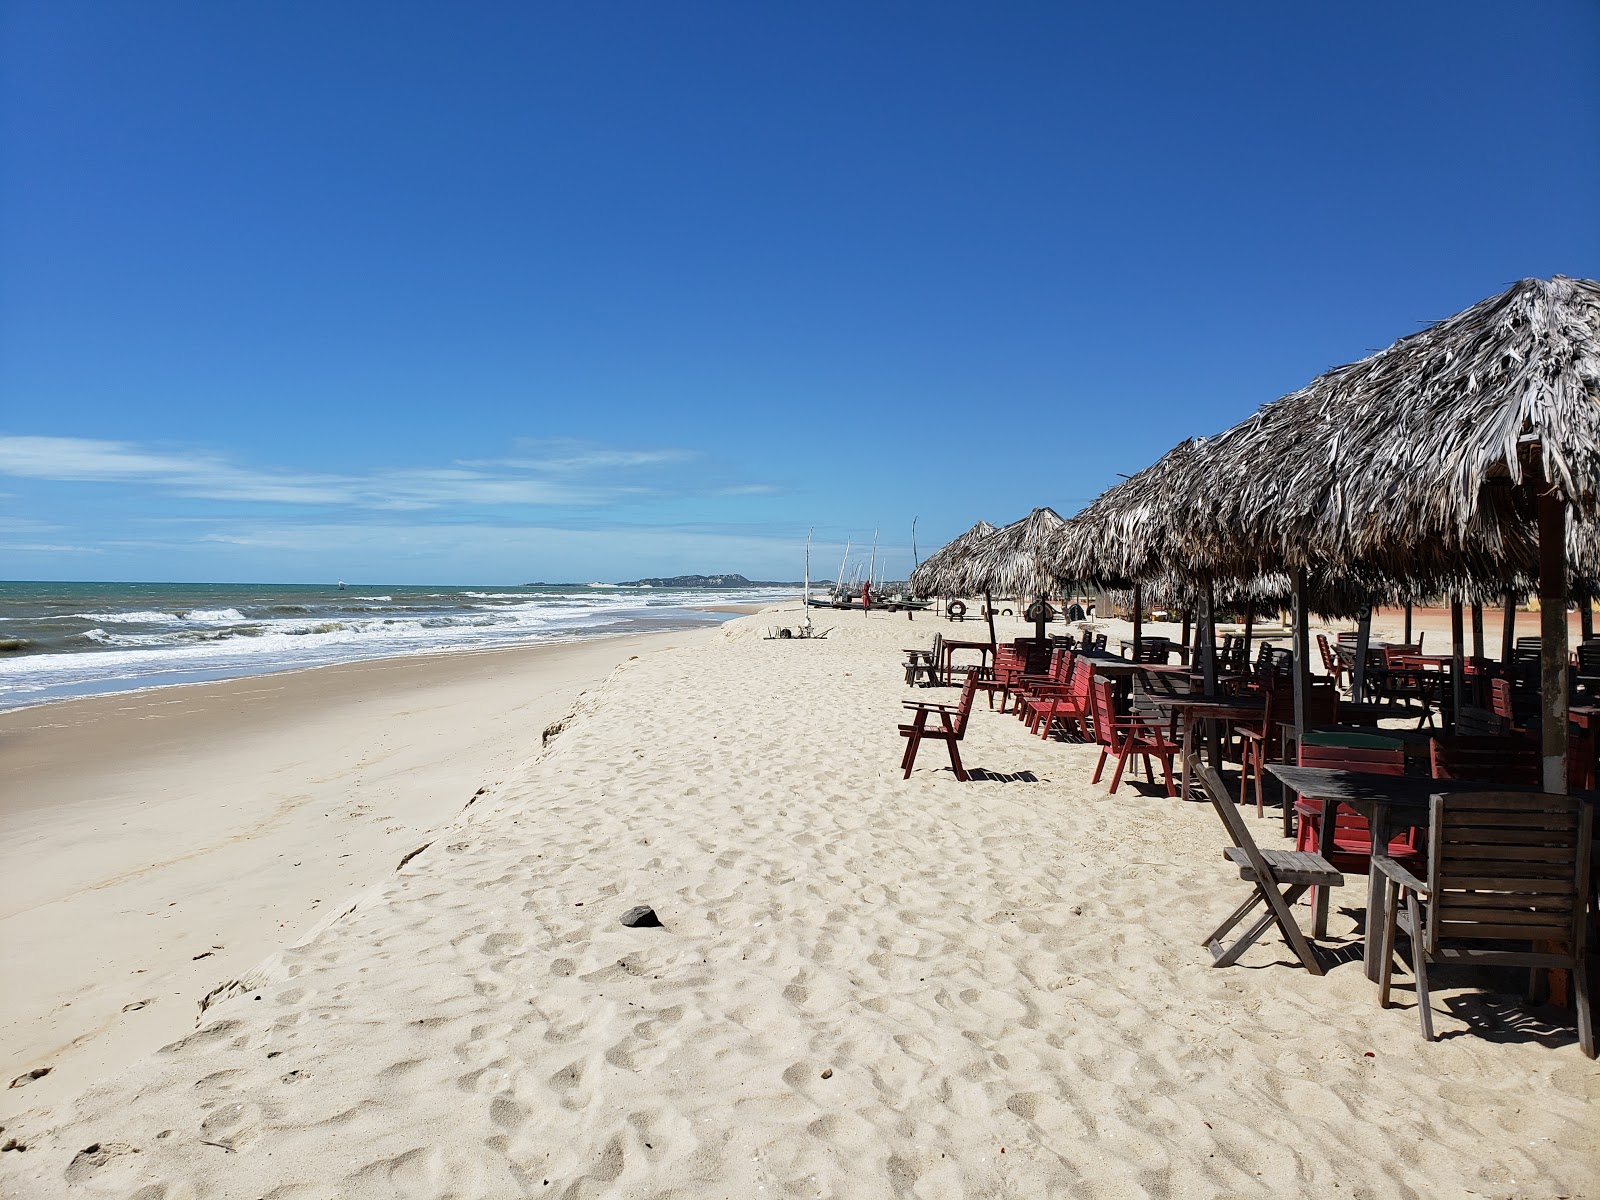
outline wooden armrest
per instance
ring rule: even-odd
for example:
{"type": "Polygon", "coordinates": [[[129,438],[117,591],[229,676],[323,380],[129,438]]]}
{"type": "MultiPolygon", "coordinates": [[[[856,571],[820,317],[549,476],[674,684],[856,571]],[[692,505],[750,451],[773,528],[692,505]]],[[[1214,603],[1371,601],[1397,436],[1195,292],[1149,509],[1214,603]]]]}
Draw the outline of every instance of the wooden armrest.
{"type": "Polygon", "coordinates": [[[914,710],[949,712],[959,712],[959,705],[947,705],[928,702],[902,701],[902,707],[914,710]]]}
{"type": "Polygon", "coordinates": [[[1375,850],[1371,855],[1371,868],[1379,871],[1402,886],[1415,892],[1422,899],[1428,899],[1428,885],[1403,866],[1383,852],[1375,850]]]}

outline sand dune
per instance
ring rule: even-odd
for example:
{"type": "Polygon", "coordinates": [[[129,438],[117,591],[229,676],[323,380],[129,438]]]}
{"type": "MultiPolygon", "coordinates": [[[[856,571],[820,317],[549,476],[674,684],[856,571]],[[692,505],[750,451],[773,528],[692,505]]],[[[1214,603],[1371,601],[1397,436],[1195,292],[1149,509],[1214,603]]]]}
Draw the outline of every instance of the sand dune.
{"type": "MultiPolygon", "coordinates": [[[[0,1183],[11,1196],[239,1197],[1176,1196],[1596,1196],[1599,1074],[1563,1029],[1540,1035],[1537,1016],[1506,1002],[1492,1038],[1454,1014],[1488,1018],[1502,1002],[1439,991],[1441,1043],[1422,1043],[1409,1005],[1384,1013],[1356,961],[1313,979],[1269,938],[1232,970],[1213,970],[1199,940],[1242,895],[1210,807],[1090,785],[1091,749],[1029,739],[1017,722],[978,708],[964,754],[970,766],[1032,780],[955,782],[938,747],[927,747],[910,782],[898,777],[899,645],[925,644],[942,622],[840,613],[827,641],[765,641],[761,633],[794,613],[743,618],[697,644],[643,654],[587,695],[550,748],[484,795],[352,909],[277,957],[190,1034],[82,1094],[5,1121],[0,1183]],[[617,918],[635,904],[653,905],[663,928],[626,929],[617,918]]],[[[1330,943],[1349,944],[1354,923],[1338,913],[1330,943]]]]}

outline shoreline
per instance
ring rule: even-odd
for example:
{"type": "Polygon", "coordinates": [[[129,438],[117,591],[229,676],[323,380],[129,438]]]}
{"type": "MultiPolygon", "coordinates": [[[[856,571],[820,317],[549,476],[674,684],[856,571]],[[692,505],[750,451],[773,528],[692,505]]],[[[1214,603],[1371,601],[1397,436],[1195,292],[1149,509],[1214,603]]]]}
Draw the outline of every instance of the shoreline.
{"type": "MultiPolygon", "coordinates": [[[[639,636],[714,628],[716,624],[680,623],[681,619],[663,618],[658,621],[638,619],[631,628],[603,629],[598,632],[518,643],[442,648],[430,648],[331,661],[259,667],[253,670],[231,671],[220,667],[217,674],[199,667],[190,672],[172,671],[166,674],[189,674],[195,676],[119,686],[113,682],[73,695],[43,697],[15,703],[0,701],[0,719],[12,713],[49,706],[105,698],[125,697],[170,689],[195,687],[298,672],[322,670],[375,662],[493,653],[579,644],[639,636]]],[[[775,602],[766,602],[684,605],[686,611],[727,615],[750,615],[775,602]]]]}
{"type": "Polygon", "coordinates": [[[5,1046],[4,1081],[45,1066],[51,1074],[5,1094],[7,1112],[66,1099],[95,1080],[192,1031],[201,997],[255,967],[394,870],[399,859],[540,751],[543,730],[630,657],[707,637],[717,625],[503,648],[376,659],[52,702],[0,713],[0,821],[0,946],[11,977],[0,1004],[0,1043],[5,1046]]]}

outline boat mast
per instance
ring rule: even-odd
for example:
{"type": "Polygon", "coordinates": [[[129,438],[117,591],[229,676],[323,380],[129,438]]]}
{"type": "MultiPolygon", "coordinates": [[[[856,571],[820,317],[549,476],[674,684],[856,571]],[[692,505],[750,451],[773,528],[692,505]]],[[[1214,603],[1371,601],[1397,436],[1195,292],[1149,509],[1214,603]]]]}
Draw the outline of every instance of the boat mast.
{"type": "Polygon", "coordinates": [[[835,590],[835,597],[843,589],[844,583],[844,574],[851,546],[851,541],[847,536],[847,542],[842,559],[835,590]]]}
{"type": "Polygon", "coordinates": [[[814,527],[808,531],[805,549],[805,558],[803,584],[803,612],[805,616],[805,627],[808,633],[811,627],[809,584],[809,564],[812,535],[814,527]]]}

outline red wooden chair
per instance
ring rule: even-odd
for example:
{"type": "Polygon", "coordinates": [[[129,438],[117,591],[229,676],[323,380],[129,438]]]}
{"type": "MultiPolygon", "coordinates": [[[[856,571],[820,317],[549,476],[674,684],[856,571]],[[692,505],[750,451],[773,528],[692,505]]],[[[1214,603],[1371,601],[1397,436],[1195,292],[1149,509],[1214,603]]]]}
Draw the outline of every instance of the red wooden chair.
{"type": "Polygon", "coordinates": [[[1336,688],[1342,689],[1344,684],[1345,667],[1333,650],[1325,634],[1317,634],[1317,641],[1325,672],[1333,679],[1336,688]]]}
{"type": "MultiPolygon", "coordinates": [[[[1266,764],[1282,760],[1282,723],[1294,718],[1294,698],[1292,685],[1286,688],[1281,685],[1264,688],[1266,701],[1260,722],[1240,722],[1235,727],[1240,738],[1241,764],[1240,796],[1242,801],[1253,779],[1258,817],[1264,813],[1264,793],[1263,780],[1266,764]]],[[[1307,695],[1306,716],[1308,730],[1336,723],[1339,698],[1337,687],[1330,681],[1320,680],[1313,683],[1307,695]]],[[[1288,836],[1288,817],[1285,813],[1285,835],[1288,836]]]]}
{"type": "Polygon", "coordinates": [[[969,673],[957,705],[953,706],[906,701],[902,705],[915,711],[912,723],[898,725],[899,734],[909,739],[901,763],[905,779],[910,777],[920,744],[925,739],[941,740],[947,744],[952,768],[957,779],[964,782],[969,778],[961,762],[957,745],[964,737],[978,683],[977,675],[969,673]],[[937,728],[928,728],[928,719],[937,715],[940,723],[937,728]]]}
{"type": "Polygon", "coordinates": [[[1514,690],[1512,681],[1504,678],[1490,680],[1491,694],[1491,706],[1493,713],[1504,721],[1508,729],[1514,732],[1520,732],[1522,727],[1517,720],[1514,705],[1514,690]]]}
{"type": "Polygon", "coordinates": [[[1176,795],[1173,780],[1173,759],[1182,749],[1178,743],[1168,740],[1163,724],[1136,717],[1118,715],[1115,710],[1115,684],[1108,679],[1092,682],[1090,690],[1094,708],[1092,721],[1095,737],[1102,749],[1092,782],[1099,783],[1108,757],[1116,755],[1116,766],[1109,790],[1113,795],[1120,784],[1128,759],[1136,755],[1143,759],[1149,782],[1154,783],[1151,755],[1161,760],[1168,797],[1176,795]]]}
{"type": "Polygon", "coordinates": [[[1037,732],[1042,739],[1047,739],[1055,722],[1060,721],[1066,733],[1076,732],[1086,740],[1093,737],[1094,703],[1090,690],[1094,675],[1093,662],[1082,658],[1076,660],[1065,689],[1030,698],[1027,719],[1031,730],[1037,732]]]}
{"type": "Polygon", "coordinates": [[[1011,645],[1001,645],[996,648],[992,677],[978,680],[978,688],[986,692],[991,710],[995,707],[995,693],[1000,695],[1000,711],[1005,713],[1007,701],[1013,694],[1026,670],[1027,658],[1023,651],[1011,645]]]}
{"type": "Polygon", "coordinates": [[[1430,764],[1433,778],[1519,786],[1540,786],[1542,771],[1542,761],[1538,746],[1527,738],[1514,736],[1491,737],[1434,737],[1430,743],[1430,764]]]}
{"type": "MultiPolygon", "coordinates": [[[[1383,775],[1403,775],[1405,771],[1404,751],[1400,749],[1371,749],[1348,746],[1322,746],[1304,743],[1299,749],[1299,766],[1333,768],[1383,775]]],[[[1342,872],[1365,874],[1369,871],[1372,848],[1370,830],[1366,818],[1348,808],[1342,809],[1335,805],[1332,846],[1324,857],[1342,872]]],[[[1298,850],[1320,852],[1323,801],[1301,797],[1294,805],[1299,818],[1296,846],[1298,850]]],[[[1411,829],[1394,836],[1388,847],[1389,857],[1411,869],[1422,869],[1424,862],[1417,830],[1411,829]]]]}
{"type": "Polygon", "coordinates": [[[1078,658],[1074,651],[1059,647],[1051,654],[1047,669],[1041,673],[1027,673],[1019,677],[1012,692],[1016,700],[1015,712],[1019,720],[1023,720],[1033,729],[1033,703],[1041,698],[1065,691],[1069,686],[1074,661],[1078,658]]]}

